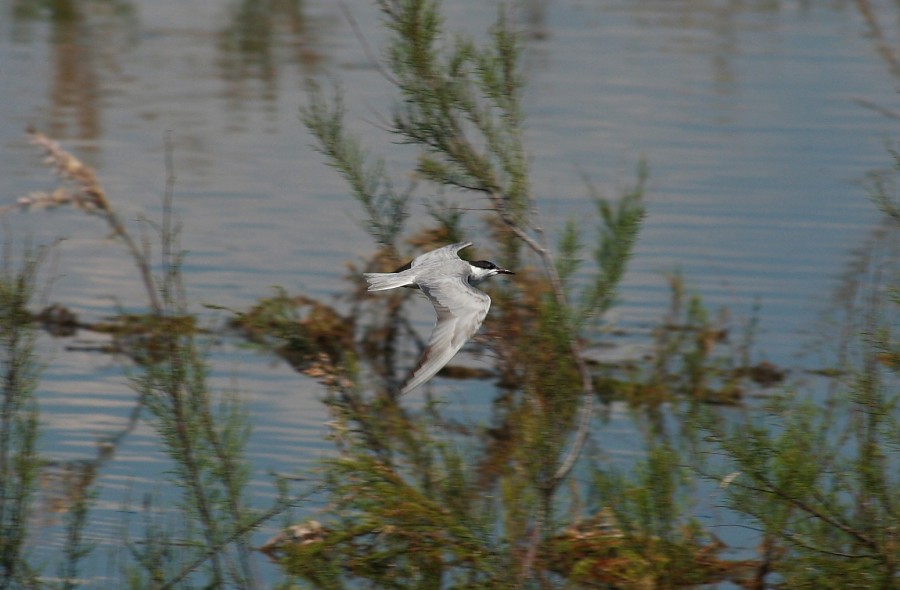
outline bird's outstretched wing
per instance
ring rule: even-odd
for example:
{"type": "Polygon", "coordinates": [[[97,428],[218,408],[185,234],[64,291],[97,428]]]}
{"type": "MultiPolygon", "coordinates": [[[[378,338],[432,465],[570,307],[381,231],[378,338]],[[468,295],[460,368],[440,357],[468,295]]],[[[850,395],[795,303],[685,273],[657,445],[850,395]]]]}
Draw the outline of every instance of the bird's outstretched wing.
{"type": "Polygon", "coordinates": [[[418,283],[423,292],[433,304],[437,313],[437,321],[425,350],[407,381],[401,389],[401,394],[407,393],[427,381],[443,368],[480,327],[490,307],[491,301],[488,295],[470,286],[463,277],[443,277],[418,283]]]}
{"type": "Polygon", "coordinates": [[[448,245],[423,254],[417,257],[410,263],[410,267],[414,268],[425,263],[434,263],[458,258],[458,252],[472,245],[472,242],[461,242],[448,245]]]}

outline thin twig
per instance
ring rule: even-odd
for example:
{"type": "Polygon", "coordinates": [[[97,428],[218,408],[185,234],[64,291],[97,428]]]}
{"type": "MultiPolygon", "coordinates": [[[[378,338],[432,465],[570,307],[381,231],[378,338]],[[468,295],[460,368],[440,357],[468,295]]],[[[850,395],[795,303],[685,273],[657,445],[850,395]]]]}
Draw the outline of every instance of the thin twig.
{"type": "Polygon", "coordinates": [[[900,113],[892,109],[885,107],[865,98],[855,98],[854,102],[865,108],[872,110],[888,118],[896,120],[900,120],[900,113]]]}
{"type": "Polygon", "coordinates": [[[856,5],[858,9],[870,28],[872,37],[875,41],[875,46],[876,50],[884,60],[893,76],[900,79],[900,59],[896,53],[893,46],[886,40],[877,16],[872,8],[869,0],[856,0],[856,5]]]}
{"type": "Polygon", "coordinates": [[[348,22],[354,34],[361,46],[369,62],[376,71],[390,83],[397,85],[398,82],[381,64],[364,35],[350,9],[343,0],[338,0],[337,3],[344,17],[348,22]]]}
{"type": "Polygon", "coordinates": [[[205,562],[220,552],[231,543],[245,535],[263,523],[279,514],[296,503],[300,499],[312,494],[311,492],[293,501],[281,501],[260,516],[234,531],[229,535],[218,542],[209,546],[206,551],[191,562],[185,565],[176,575],[161,586],[159,590],[166,590],[176,586],[205,562]]]}
{"type": "MultiPolygon", "coordinates": [[[[582,404],[579,412],[578,427],[571,446],[553,476],[549,485],[554,489],[568,476],[587,442],[593,410],[595,392],[591,375],[579,346],[575,338],[570,337],[568,344],[578,371],[582,381],[582,404]]],[[[533,231],[538,234],[540,241],[532,236],[513,220],[503,208],[504,198],[497,193],[489,195],[497,211],[508,228],[540,258],[550,281],[557,304],[562,306],[567,303],[553,257],[546,245],[543,230],[537,226],[532,226],[533,231]]]]}
{"type": "Polygon", "coordinates": [[[798,498],[783,491],[759,474],[753,474],[765,487],[761,487],[735,482],[731,484],[759,493],[767,493],[778,497],[793,505],[802,511],[838,529],[852,537],[865,546],[878,551],[878,545],[874,540],[860,531],[840,521],[798,498]]]}
{"type": "Polygon", "coordinates": [[[172,142],[170,130],[166,130],[164,136],[165,188],[162,205],[162,216],[160,230],[162,270],[163,274],[162,285],[163,296],[168,305],[172,303],[176,294],[173,291],[175,287],[173,283],[176,262],[173,253],[174,239],[172,210],[176,178],[173,155],[174,149],[172,142]]]}
{"type": "Polygon", "coordinates": [[[850,559],[869,559],[878,560],[882,558],[881,555],[869,553],[852,553],[842,552],[815,546],[804,541],[801,541],[799,535],[785,531],[782,535],[789,541],[807,550],[821,554],[850,559]]]}

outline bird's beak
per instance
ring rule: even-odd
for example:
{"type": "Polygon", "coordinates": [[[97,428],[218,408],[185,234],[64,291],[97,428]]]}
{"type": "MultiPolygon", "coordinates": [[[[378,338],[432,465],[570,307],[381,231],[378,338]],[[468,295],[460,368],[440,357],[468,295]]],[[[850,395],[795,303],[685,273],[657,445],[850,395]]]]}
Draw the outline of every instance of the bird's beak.
{"type": "Polygon", "coordinates": [[[498,274],[508,274],[512,275],[516,274],[512,271],[505,269],[500,268],[497,270],[498,274]]]}

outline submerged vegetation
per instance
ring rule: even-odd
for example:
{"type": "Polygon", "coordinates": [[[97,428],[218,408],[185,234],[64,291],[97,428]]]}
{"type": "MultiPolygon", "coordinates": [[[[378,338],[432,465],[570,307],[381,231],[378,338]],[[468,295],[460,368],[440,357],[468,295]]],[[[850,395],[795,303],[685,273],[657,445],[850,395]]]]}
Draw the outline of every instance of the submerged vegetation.
{"type": "Polygon", "coordinates": [[[112,335],[112,351],[126,356],[137,406],[127,430],[140,420],[151,426],[171,466],[163,492],[143,498],[139,536],[128,535],[114,586],[137,588],[267,588],[250,534],[278,517],[292,524],[262,548],[282,568],[285,588],[690,588],[727,581],[745,588],[900,588],[900,446],[897,242],[898,206],[890,176],[876,179],[870,188],[884,215],[883,241],[871,244],[848,275],[839,363],[829,371],[828,391],[807,394],[778,367],[754,358],[755,319],[737,328],[725,315],[714,316],[678,273],[670,275],[671,302],[638,359],[602,362],[611,337],[604,328],[641,229],[649,167],[640,162],[634,182],[616,199],[605,199],[589,185],[584,190],[597,207],[594,221],[571,220],[556,232],[544,228],[533,192],[524,128],[520,38],[503,13],[482,41],[446,32],[438,1],[378,0],[388,37],[383,73],[397,92],[385,134],[412,165],[412,183],[403,189],[383,157],[372,156],[346,128],[342,95],[314,85],[302,117],[327,163],[340,172],[365,215],[364,227],[375,244],[373,257],[353,266],[342,308],[279,288],[247,310],[222,310],[224,325],[205,325],[189,308],[173,207],[174,181],[172,150],[167,145],[167,182],[160,221],[146,222],[138,239],[122,220],[94,172],[51,138],[30,132],[61,180],[58,190],[26,196],[11,208],[73,206],[100,218],[133,262],[146,296],[146,313],[121,313],[102,323],[85,323],[62,304],[38,307],[33,298],[43,252],[27,249],[17,258],[8,244],[0,268],[0,588],[91,587],[81,568],[93,551],[88,528],[102,457],[80,472],[67,511],[64,545],[54,579],[27,552],[38,477],[49,463],[38,454],[38,360],[34,344],[40,326],[56,336],[88,329],[112,335]],[[396,395],[396,385],[416,356],[417,335],[405,318],[411,290],[396,290],[376,300],[366,296],[361,272],[392,270],[422,251],[478,233],[478,245],[516,269],[516,281],[492,286],[493,310],[471,349],[491,363],[488,371],[449,366],[442,377],[494,379],[498,393],[480,420],[455,419],[430,386],[419,408],[396,395]],[[265,508],[250,499],[253,466],[244,449],[253,425],[238,389],[219,391],[210,385],[208,352],[216,339],[231,336],[275,354],[322,385],[331,454],[299,479],[272,475],[273,501],[265,508]],[[595,436],[611,403],[624,402],[644,437],[641,454],[625,468],[606,454],[595,436]],[[737,554],[696,508],[712,496],[728,506],[731,526],[753,529],[758,550],[737,554]],[[414,203],[424,204],[430,217],[411,230],[414,203]]]}

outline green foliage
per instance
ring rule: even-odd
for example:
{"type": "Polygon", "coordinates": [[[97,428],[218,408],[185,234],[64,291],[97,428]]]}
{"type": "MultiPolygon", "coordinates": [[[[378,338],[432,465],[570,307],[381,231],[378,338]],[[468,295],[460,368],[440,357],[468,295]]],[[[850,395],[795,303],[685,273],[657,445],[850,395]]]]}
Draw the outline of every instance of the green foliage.
{"type": "Polygon", "coordinates": [[[675,504],[675,493],[678,486],[677,473],[672,467],[677,467],[678,455],[674,450],[663,444],[650,448],[646,459],[635,468],[635,483],[625,489],[620,489],[619,501],[615,501],[613,496],[608,498],[606,504],[611,505],[625,533],[647,537],[654,536],[665,542],[673,540],[674,527],[678,514],[675,504]]]}
{"type": "Polygon", "coordinates": [[[690,493],[687,468],[679,463],[680,454],[666,443],[651,443],[645,460],[638,462],[630,475],[607,469],[596,469],[593,489],[598,513],[608,509],[612,516],[614,536],[617,553],[632,556],[623,563],[610,564],[607,573],[593,572],[594,576],[606,576],[630,587],[639,585],[656,588],[675,588],[707,583],[721,576],[726,577],[737,564],[721,560],[716,556],[722,546],[695,521],[684,517],[683,501],[690,493]]]}
{"type": "MultiPolygon", "coordinates": [[[[27,209],[48,204],[68,205],[104,219],[130,254],[147,295],[148,314],[118,315],[114,321],[90,326],[94,331],[110,334],[136,364],[131,383],[140,396],[127,433],[145,408],[173,465],[171,482],[181,494],[173,520],[170,510],[157,511],[148,495],[144,505],[144,537],[135,543],[126,529],[128,561],[121,565],[129,588],[189,587],[203,577],[204,587],[258,588],[248,536],[263,522],[288,509],[287,484],[280,486],[278,501],[266,512],[251,509],[245,493],[251,469],[243,454],[251,426],[237,392],[215,393],[209,390],[206,348],[211,342],[188,309],[181,269],[184,254],[178,247],[179,228],[172,214],[174,175],[171,144],[166,136],[166,185],[160,222],[144,221],[158,234],[160,261],[155,265],[147,234],[136,240],[117,213],[93,170],[54,141],[37,131],[30,131],[31,142],[43,148],[62,185],[52,193],[34,193],[18,201],[15,208],[27,209]]],[[[35,449],[37,406],[32,395],[37,372],[33,352],[34,318],[51,325],[83,327],[65,307],[51,306],[46,314],[31,314],[27,309],[40,256],[27,251],[20,269],[13,269],[9,257],[4,258],[0,276],[0,340],[3,345],[4,400],[0,415],[0,568],[0,587],[37,587],[37,576],[22,553],[27,518],[39,466],[35,449]]],[[[83,535],[95,493],[86,480],[65,517],[65,544],[58,563],[61,588],[76,587],[80,564],[93,546],[83,535]]],[[[337,322],[318,306],[308,319],[315,320],[311,332],[337,322]]],[[[281,301],[253,315],[253,319],[278,316],[270,308],[285,311],[281,301]]]]}
{"type": "Polygon", "coordinates": [[[336,92],[331,105],[326,101],[317,87],[313,85],[309,105],[302,110],[303,121],[318,140],[317,149],[326,156],[330,165],[340,172],[350,186],[353,195],[363,207],[367,217],[366,229],[376,242],[394,248],[397,235],[401,232],[408,214],[408,204],[411,189],[405,192],[397,192],[386,171],[384,161],[379,159],[370,164],[368,153],[362,148],[357,139],[348,135],[344,128],[344,109],[341,94],[336,92]]]}
{"type": "Polygon", "coordinates": [[[900,512],[900,463],[896,435],[900,426],[900,393],[898,367],[890,351],[897,351],[896,326],[900,303],[896,298],[897,279],[894,253],[867,252],[847,291],[848,319],[859,337],[848,343],[840,356],[847,360],[827,400],[814,400],[787,393],[774,399],[764,415],[730,423],[707,411],[697,420],[705,436],[704,453],[710,454],[701,471],[724,487],[730,507],[756,521],[769,548],[767,558],[788,587],[843,588],[899,588],[900,574],[900,512]]]}
{"type": "Polygon", "coordinates": [[[81,563],[89,556],[95,544],[85,540],[84,535],[90,512],[90,508],[96,498],[97,494],[95,489],[88,489],[79,495],[73,503],[66,515],[66,537],[63,550],[64,558],[59,565],[59,576],[62,581],[59,587],[65,590],[70,590],[78,587],[78,580],[81,563]]]}
{"type": "Polygon", "coordinates": [[[583,247],[578,226],[575,220],[570,218],[564,227],[559,242],[556,270],[567,299],[568,299],[571,291],[571,286],[570,282],[581,265],[581,254],[583,247]]]}
{"type": "Polygon", "coordinates": [[[504,587],[504,575],[497,556],[503,551],[490,533],[492,523],[478,507],[491,500],[480,501],[462,468],[463,458],[452,441],[439,439],[426,433],[434,423],[408,421],[398,409],[379,408],[377,402],[364,408],[366,412],[376,412],[387,424],[379,432],[353,433],[352,424],[372,424],[353,414],[347,397],[330,400],[337,422],[334,427],[340,434],[339,444],[344,450],[338,458],[326,462],[325,476],[332,506],[331,515],[316,541],[293,546],[286,550],[284,564],[290,573],[302,576],[323,588],[353,587],[352,579],[364,579],[381,588],[406,588],[437,587],[448,581],[450,587],[504,587]],[[375,455],[367,451],[371,443],[370,436],[377,436],[383,449],[390,445],[392,452],[375,455]]]}
{"type": "Polygon", "coordinates": [[[750,394],[776,387],[785,380],[786,371],[765,360],[754,361],[758,312],[758,305],[752,309],[750,317],[741,323],[736,323],[726,308],[713,313],[697,292],[689,292],[680,271],[667,276],[670,289],[670,306],[652,330],[653,338],[644,359],[606,365],[603,375],[596,378],[599,393],[604,400],[622,399],[636,409],[643,409],[657,415],[661,404],[686,400],[697,403],[731,406],[740,405],[750,400],[750,394]]]}
{"type": "MultiPolygon", "coordinates": [[[[256,588],[255,574],[250,562],[249,532],[257,520],[257,514],[246,505],[245,490],[251,468],[242,455],[249,432],[247,417],[236,393],[214,394],[208,390],[208,367],[203,350],[194,332],[168,332],[156,356],[146,360],[133,380],[134,386],[153,418],[152,423],[159,434],[165,450],[174,463],[171,482],[182,491],[180,507],[187,520],[182,523],[187,539],[194,530],[203,541],[198,545],[191,543],[179,559],[187,565],[168,584],[173,584],[192,573],[198,564],[209,562],[211,587],[222,587],[231,584],[241,588],[256,588]]],[[[162,307],[159,312],[163,318],[177,318],[186,314],[180,268],[182,255],[175,247],[177,235],[175,228],[165,222],[161,226],[163,249],[162,307]]],[[[136,549],[138,561],[150,564],[153,569],[144,571],[151,579],[159,575],[156,563],[163,550],[157,542],[148,542],[143,549],[136,549]]]]}
{"type": "MultiPolygon", "coordinates": [[[[896,457],[884,456],[887,442],[870,430],[865,434],[871,438],[865,447],[855,449],[829,415],[825,415],[819,406],[792,402],[770,415],[765,423],[740,424],[727,429],[704,423],[711,449],[722,453],[727,459],[727,464],[716,471],[718,480],[727,481],[728,501],[732,507],[759,522],[765,536],[781,540],[786,549],[777,568],[794,586],[831,588],[894,587],[898,572],[896,526],[899,521],[893,508],[898,500],[896,457]]],[[[835,406],[848,413],[865,409],[852,403],[835,406]]]]}
{"type": "MultiPolygon", "coordinates": [[[[344,383],[329,377],[341,458],[323,467],[334,510],[318,537],[289,551],[288,569],[323,587],[335,588],[361,581],[381,587],[524,587],[547,579],[551,552],[546,543],[555,532],[557,507],[563,502],[562,486],[584,447],[592,419],[594,392],[580,345],[586,319],[602,316],[612,306],[640,227],[646,167],[640,167],[637,183],[615,205],[593,194],[600,217],[592,272],[584,284],[580,258],[585,247],[579,225],[572,220],[563,230],[557,258],[550,252],[531,191],[520,101],[524,81],[519,69],[521,47],[503,12],[483,43],[445,33],[439,3],[426,0],[383,0],[379,2],[388,31],[386,75],[400,95],[392,113],[390,131],[404,143],[417,147],[417,172],[444,194],[445,189],[482,193],[491,208],[487,223],[509,265],[521,260],[523,249],[539,259],[540,273],[516,266],[519,285],[507,285],[496,295],[493,316],[510,329],[490,344],[502,363],[510,390],[496,405],[490,428],[460,433],[440,417],[439,406],[428,406],[425,415],[412,416],[396,405],[391,394],[366,396],[348,372],[344,383]]],[[[367,169],[365,153],[345,130],[339,94],[330,107],[315,88],[302,117],[332,166],[342,172],[370,218],[370,227],[384,227],[382,210],[372,206],[376,186],[386,185],[383,163],[367,169]]],[[[393,359],[393,346],[402,318],[394,302],[387,312],[375,315],[386,324],[370,330],[393,359]]],[[[444,202],[425,204],[446,235],[461,236],[461,217],[444,202]]],[[[402,225],[392,225],[385,231],[370,231],[377,241],[395,248],[402,225]]],[[[328,375],[346,371],[337,365],[324,371],[328,375]]],[[[375,267],[390,267],[376,259],[375,267]]]]}
{"type": "Polygon", "coordinates": [[[645,212],[643,204],[643,197],[649,172],[646,163],[641,163],[638,169],[636,184],[624,193],[616,205],[601,197],[597,191],[589,185],[601,222],[598,226],[597,244],[594,251],[594,258],[599,271],[593,284],[585,293],[581,306],[581,316],[585,319],[590,316],[599,316],[610,309],[616,301],[616,288],[623,278],[628,260],[634,248],[645,212]]]}
{"type": "Polygon", "coordinates": [[[11,258],[11,246],[6,243],[0,267],[0,378],[2,382],[0,401],[0,588],[36,587],[37,583],[36,574],[27,558],[25,545],[40,465],[40,459],[36,446],[38,434],[38,408],[34,395],[38,379],[39,369],[34,349],[36,333],[27,307],[33,296],[36,283],[36,277],[43,255],[30,250],[25,252],[19,265],[14,267],[11,258]]]}
{"type": "Polygon", "coordinates": [[[887,149],[893,160],[892,173],[886,173],[874,174],[870,176],[868,186],[870,194],[873,200],[886,215],[896,224],[900,224],[900,198],[896,184],[897,175],[900,170],[900,152],[896,144],[888,144],[887,149]]]}
{"type": "Polygon", "coordinates": [[[522,223],[532,212],[527,162],[522,141],[522,119],[520,102],[523,79],[518,70],[519,42],[502,15],[492,32],[490,41],[481,46],[462,36],[446,39],[437,2],[410,0],[383,0],[378,3],[385,15],[386,26],[393,31],[386,50],[388,65],[401,98],[392,115],[393,131],[408,142],[422,147],[418,170],[427,179],[437,184],[488,193],[503,214],[516,223],[522,223]]]}

